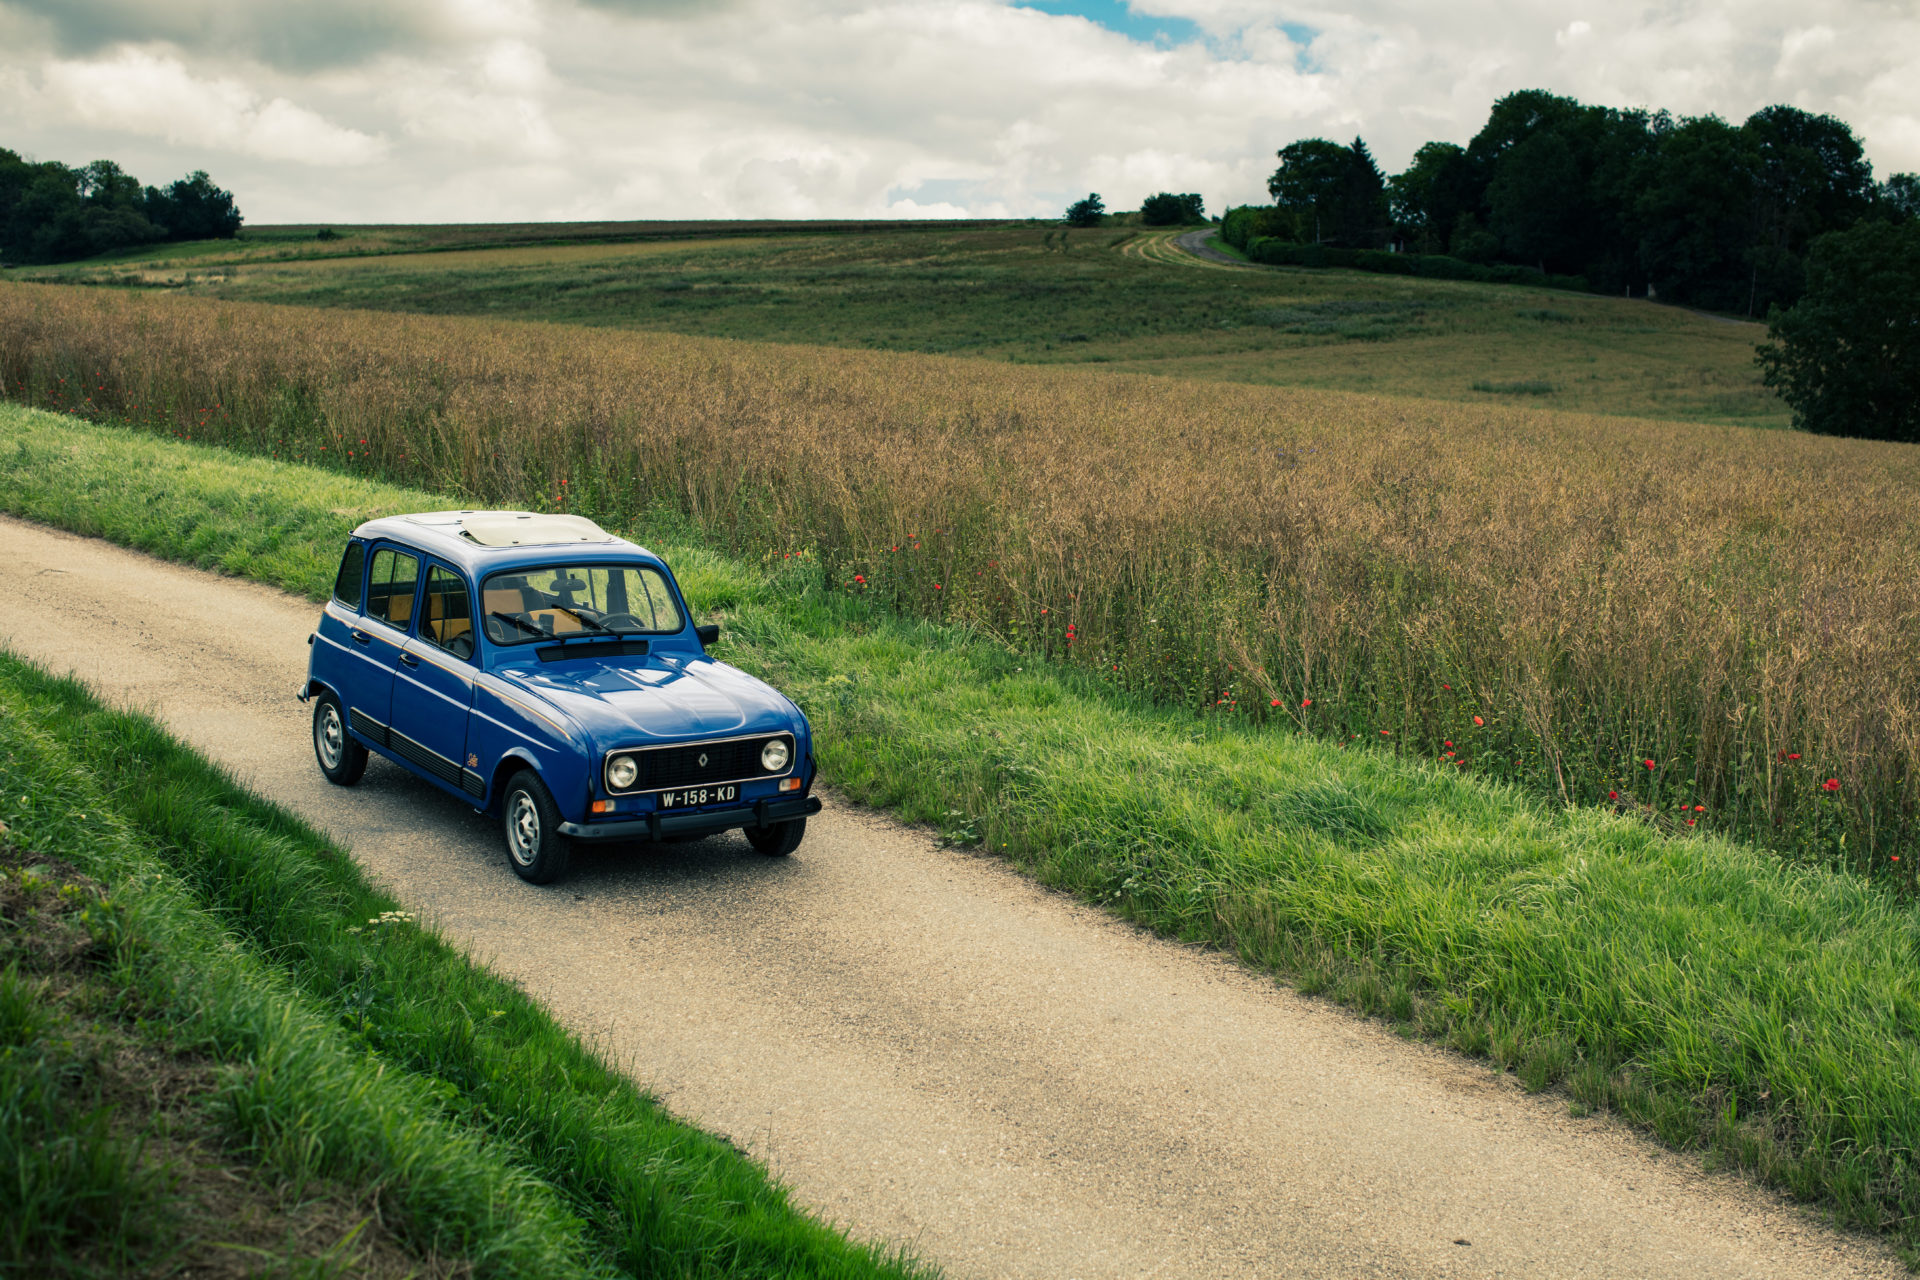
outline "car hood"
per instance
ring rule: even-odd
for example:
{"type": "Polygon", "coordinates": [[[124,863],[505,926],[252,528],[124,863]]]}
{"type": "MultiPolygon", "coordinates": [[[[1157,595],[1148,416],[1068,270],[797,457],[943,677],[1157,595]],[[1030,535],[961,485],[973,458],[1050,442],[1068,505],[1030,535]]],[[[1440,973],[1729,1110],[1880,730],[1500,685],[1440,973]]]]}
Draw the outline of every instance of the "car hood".
{"type": "Polygon", "coordinates": [[[644,657],[572,658],[536,669],[504,671],[499,674],[557,708],[588,732],[602,748],[641,744],[650,739],[669,741],[795,729],[800,718],[797,708],[774,688],[738,669],[700,655],[661,654],[644,657]]]}

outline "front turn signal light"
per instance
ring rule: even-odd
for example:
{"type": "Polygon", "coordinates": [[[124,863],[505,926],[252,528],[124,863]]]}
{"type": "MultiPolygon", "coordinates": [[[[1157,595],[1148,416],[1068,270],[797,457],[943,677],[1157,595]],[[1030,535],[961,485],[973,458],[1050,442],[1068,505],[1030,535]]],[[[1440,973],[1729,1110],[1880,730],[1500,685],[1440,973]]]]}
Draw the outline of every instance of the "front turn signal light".
{"type": "Polygon", "coordinates": [[[779,784],[779,790],[782,792],[795,791],[801,788],[802,783],[800,778],[796,777],[789,777],[781,780],[779,784]]]}

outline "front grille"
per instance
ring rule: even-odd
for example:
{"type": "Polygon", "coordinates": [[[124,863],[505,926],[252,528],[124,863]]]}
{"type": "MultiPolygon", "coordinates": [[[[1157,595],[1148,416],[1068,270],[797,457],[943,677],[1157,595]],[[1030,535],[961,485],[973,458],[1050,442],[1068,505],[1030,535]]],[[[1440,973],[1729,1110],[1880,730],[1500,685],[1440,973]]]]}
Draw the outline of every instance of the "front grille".
{"type": "Polygon", "coordinates": [[[631,752],[640,767],[639,777],[628,792],[641,792],[779,776],[791,771],[793,742],[790,735],[777,734],[720,742],[693,744],[631,752]],[[765,744],[776,738],[787,741],[790,753],[789,765],[780,770],[770,771],[761,766],[760,754],[765,744]],[[704,766],[699,761],[703,755],[708,759],[704,766]]]}

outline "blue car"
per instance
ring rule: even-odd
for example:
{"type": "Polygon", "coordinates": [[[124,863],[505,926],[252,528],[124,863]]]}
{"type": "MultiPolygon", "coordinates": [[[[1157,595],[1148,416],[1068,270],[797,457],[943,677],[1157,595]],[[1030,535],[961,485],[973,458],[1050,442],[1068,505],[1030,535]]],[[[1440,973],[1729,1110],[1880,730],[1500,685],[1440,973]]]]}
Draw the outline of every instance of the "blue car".
{"type": "Polygon", "coordinates": [[[760,853],[785,857],[801,844],[808,816],[819,811],[808,721],[794,703],[760,680],[707,656],[718,626],[696,626],[670,570],[657,556],[579,516],[462,510],[376,519],[353,531],[311,646],[308,675],[299,697],[313,704],[313,740],[320,769],[331,782],[348,787],[359,780],[373,752],[501,820],[510,867],[530,883],[548,883],[564,874],[573,842],[659,840],[739,829],[760,853]]]}

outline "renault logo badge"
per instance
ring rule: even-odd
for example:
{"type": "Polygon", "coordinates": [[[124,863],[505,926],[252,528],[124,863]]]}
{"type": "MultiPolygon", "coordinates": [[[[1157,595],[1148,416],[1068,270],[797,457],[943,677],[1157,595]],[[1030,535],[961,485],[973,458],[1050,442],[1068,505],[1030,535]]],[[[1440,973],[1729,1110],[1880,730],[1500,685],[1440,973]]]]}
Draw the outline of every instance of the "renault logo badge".
{"type": "Polygon", "coordinates": [[[709,756],[703,753],[698,758],[698,764],[703,767],[707,766],[709,762],[709,756]]]}

